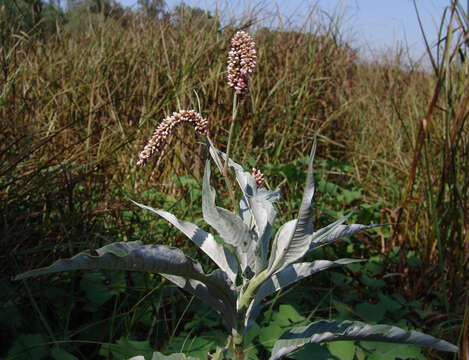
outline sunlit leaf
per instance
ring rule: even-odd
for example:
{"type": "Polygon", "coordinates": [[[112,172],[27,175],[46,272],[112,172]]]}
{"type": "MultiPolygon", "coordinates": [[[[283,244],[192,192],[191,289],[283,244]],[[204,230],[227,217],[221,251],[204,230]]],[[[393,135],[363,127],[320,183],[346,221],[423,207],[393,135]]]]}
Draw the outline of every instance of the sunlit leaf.
{"type": "Polygon", "coordinates": [[[185,221],[178,220],[175,216],[170,213],[163,210],[155,209],[149,206],[143,205],[133,201],[132,202],[140,207],[151,211],[164,218],[179,230],[198,246],[203,251],[224,271],[225,271],[232,282],[235,283],[236,275],[238,267],[236,259],[230,251],[221,244],[217,243],[213,236],[192,223],[185,221]]]}
{"type": "Polygon", "coordinates": [[[275,344],[270,360],[280,359],[284,356],[309,344],[316,344],[324,342],[342,340],[358,340],[388,342],[403,344],[408,344],[431,347],[442,351],[457,352],[458,348],[450,343],[416,331],[406,331],[395,326],[383,325],[371,325],[356,321],[330,321],[322,320],[306,326],[294,328],[286,332],[275,344]]]}

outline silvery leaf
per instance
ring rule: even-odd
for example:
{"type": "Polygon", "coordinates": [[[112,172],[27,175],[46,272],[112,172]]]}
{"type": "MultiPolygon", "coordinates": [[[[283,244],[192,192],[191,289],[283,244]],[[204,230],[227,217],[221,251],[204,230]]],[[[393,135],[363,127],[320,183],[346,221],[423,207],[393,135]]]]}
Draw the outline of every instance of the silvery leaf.
{"type": "Polygon", "coordinates": [[[248,267],[254,272],[254,265],[256,262],[253,252],[248,251],[253,241],[248,226],[242,220],[242,219],[226,209],[216,206],[215,201],[215,191],[210,184],[210,163],[207,159],[204,173],[202,199],[202,207],[204,219],[207,223],[215,229],[225,242],[233,247],[242,269],[244,273],[248,267]]]}
{"type": "Polygon", "coordinates": [[[231,282],[218,271],[208,275],[204,273],[200,264],[183,254],[180,250],[160,245],[144,245],[139,241],[132,242],[118,242],[110,244],[96,250],[98,256],[92,255],[88,252],[80,253],[69,259],[58,260],[50,266],[29,271],[16,276],[15,281],[35,276],[66,271],[79,270],[106,269],[116,270],[137,271],[174,275],[199,281],[206,285],[209,290],[218,295],[221,301],[226,303],[230,308],[235,308],[236,293],[231,282]]]}
{"type": "Polygon", "coordinates": [[[140,207],[151,211],[162,217],[183,233],[192,241],[218,265],[220,269],[226,272],[233,283],[235,283],[236,276],[238,268],[237,261],[231,252],[221,244],[217,243],[213,236],[192,223],[185,221],[178,220],[175,216],[170,213],[163,210],[160,210],[132,201],[135,204],[140,207]]]}
{"type": "Polygon", "coordinates": [[[315,139],[311,153],[309,162],[306,182],[301,205],[297,221],[296,221],[294,230],[290,237],[286,236],[278,237],[276,242],[274,242],[273,249],[276,249],[271,254],[271,259],[269,263],[269,272],[273,273],[302,258],[309,249],[313,234],[313,225],[312,221],[313,211],[312,206],[314,191],[313,162],[317,143],[315,139]]]}
{"type": "Polygon", "coordinates": [[[247,329],[251,327],[254,321],[260,313],[261,307],[260,305],[262,300],[266,297],[275,293],[275,292],[314,274],[321,271],[334,267],[364,261],[359,259],[347,259],[345,258],[334,261],[322,260],[318,260],[308,263],[299,263],[290,265],[273,275],[260,286],[252,303],[248,311],[247,322],[247,329]]]}
{"type": "MultiPolygon", "coordinates": [[[[273,224],[276,214],[273,203],[279,200],[279,189],[272,191],[257,188],[256,180],[250,172],[245,171],[243,167],[232,160],[228,158],[228,165],[234,172],[239,186],[242,192],[242,196],[240,206],[240,214],[243,220],[251,230],[253,224],[258,238],[260,241],[261,251],[265,254],[265,248],[268,248],[273,224]]],[[[222,162],[220,158],[226,159],[226,154],[214,147],[212,143],[208,139],[208,144],[212,157],[217,164],[222,162]]]]}
{"type": "Polygon", "coordinates": [[[352,215],[350,214],[319,230],[313,234],[311,244],[309,250],[332,243],[344,237],[351,236],[361,231],[381,226],[377,224],[367,225],[356,224],[344,225],[342,224],[352,215]]]}
{"type": "Polygon", "coordinates": [[[356,321],[330,321],[322,320],[306,326],[294,328],[283,334],[275,344],[271,355],[270,360],[277,360],[290,353],[310,344],[318,344],[324,342],[343,340],[357,340],[370,341],[389,342],[399,344],[407,344],[432,347],[438,350],[450,352],[457,352],[458,348],[450,343],[422,333],[414,331],[406,331],[395,326],[383,325],[371,325],[356,321]]]}

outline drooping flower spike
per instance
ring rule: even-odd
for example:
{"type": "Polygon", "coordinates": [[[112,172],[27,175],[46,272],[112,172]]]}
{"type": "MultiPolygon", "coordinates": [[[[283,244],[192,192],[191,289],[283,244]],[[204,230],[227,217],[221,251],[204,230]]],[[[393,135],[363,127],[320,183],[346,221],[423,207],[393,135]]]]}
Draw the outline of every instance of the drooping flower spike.
{"type": "Polygon", "coordinates": [[[167,137],[179,126],[184,123],[188,123],[194,127],[196,131],[202,135],[208,135],[208,121],[205,119],[198,113],[193,110],[182,110],[178,112],[174,112],[171,116],[166,117],[158,126],[155,130],[151,138],[139,155],[139,159],[137,162],[137,166],[142,166],[146,164],[150,158],[160,151],[167,137]]]}

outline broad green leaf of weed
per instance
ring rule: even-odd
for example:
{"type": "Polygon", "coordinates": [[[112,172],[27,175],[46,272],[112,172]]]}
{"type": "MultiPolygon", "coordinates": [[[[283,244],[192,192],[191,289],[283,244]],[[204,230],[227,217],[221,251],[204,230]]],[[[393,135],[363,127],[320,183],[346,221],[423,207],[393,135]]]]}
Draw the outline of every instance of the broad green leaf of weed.
{"type": "Polygon", "coordinates": [[[16,304],[11,300],[10,300],[1,306],[0,311],[0,324],[3,324],[7,326],[14,327],[20,327],[21,325],[22,316],[16,304]]]}
{"type": "Polygon", "coordinates": [[[55,360],[79,360],[78,358],[71,354],[67,351],[61,347],[56,346],[52,349],[51,353],[51,357],[55,360]]]}
{"type": "Polygon", "coordinates": [[[400,344],[387,343],[379,342],[364,342],[364,341],[359,344],[371,354],[367,356],[367,360],[375,360],[388,359],[392,360],[399,359],[412,359],[423,360],[427,359],[421,354],[421,349],[419,346],[400,344]]]}
{"type": "Polygon", "coordinates": [[[363,303],[356,305],[356,311],[363,320],[373,323],[377,323],[383,320],[386,310],[385,306],[380,302],[377,304],[363,303]]]}
{"type": "Polygon", "coordinates": [[[14,356],[15,360],[28,360],[32,359],[36,360],[40,360],[48,357],[50,353],[49,349],[47,345],[40,345],[47,343],[48,340],[46,336],[42,334],[20,334],[8,352],[8,356],[14,356]]]}
{"type": "Polygon", "coordinates": [[[355,346],[353,342],[354,341],[335,341],[327,344],[330,353],[338,358],[338,359],[343,360],[353,360],[355,355],[355,346]]]}
{"type": "Polygon", "coordinates": [[[374,276],[382,272],[383,260],[380,255],[376,255],[378,256],[373,256],[369,258],[368,262],[363,266],[366,271],[371,275],[374,276]]]}
{"type": "Polygon", "coordinates": [[[315,344],[306,346],[288,357],[297,360],[309,360],[313,359],[330,360],[337,360],[337,358],[328,351],[328,347],[324,344],[315,344]]]}
{"type": "Polygon", "coordinates": [[[342,201],[346,203],[347,204],[349,204],[356,200],[360,199],[360,198],[362,195],[360,190],[353,191],[353,190],[342,189],[340,193],[337,197],[337,200],[342,202],[342,201]]]}
{"type": "Polygon", "coordinates": [[[222,345],[214,342],[213,339],[207,339],[202,335],[195,337],[191,338],[190,334],[183,332],[178,336],[173,338],[169,344],[165,348],[165,352],[169,353],[174,352],[181,352],[187,355],[195,357],[201,360],[208,360],[208,354],[214,351],[218,345],[222,345]]]}
{"type": "Polygon", "coordinates": [[[125,291],[126,287],[125,272],[121,271],[102,271],[98,272],[85,272],[80,282],[80,287],[85,293],[88,300],[97,306],[101,306],[115,295],[125,291]]]}
{"type": "Polygon", "coordinates": [[[365,285],[373,289],[376,289],[384,287],[386,284],[384,280],[380,279],[375,279],[370,277],[365,274],[362,274],[360,278],[360,281],[365,285]]]}
{"type": "Polygon", "coordinates": [[[343,288],[347,288],[349,280],[344,274],[336,272],[330,272],[332,282],[337,286],[343,288]]]}
{"type": "Polygon", "coordinates": [[[261,327],[256,323],[254,323],[251,327],[248,332],[245,336],[245,343],[249,345],[250,344],[254,341],[253,340],[261,334],[261,327]]]}
{"type": "Polygon", "coordinates": [[[352,308],[346,304],[337,300],[333,300],[332,302],[334,306],[334,308],[337,312],[337,315],[334,316],[334,319],[339,320],[346,320],[351,319],[356,317],[356,315],[352,308]]]}
{"type": "Polygon", "coordinates": [[[275,342],[285,331],[293,326],[297,326],[306,320],[304,317],[300,315],[294,307],[288,304],[283,304],[279,306],[279,310],[273,313],[271,320],[268,324],[268,326],[262,328],[259,337],[259,342],[269,350],[272,349],[275,342]]]}
{"type": "Polygon", "coordinates": [[[390,296],[386,295],[381,292],[378,293],[378,298],[380,299],[380,303],[382,303],[386,310],[390,312],[395,312],[401,309],[402,309],[403,305],[395,300],[390,296]]]}
{"type": "Polygon", "coordinates": [[[149,341],[135,341],[122,338],[117,340],[117,344],[103,344],[100,349],[99,354],[107,359],[122,360],[126,360],[134,356],[141,355],[145,357],[145,359],[152,359],[153,350],[148,342],[149,341]]]}

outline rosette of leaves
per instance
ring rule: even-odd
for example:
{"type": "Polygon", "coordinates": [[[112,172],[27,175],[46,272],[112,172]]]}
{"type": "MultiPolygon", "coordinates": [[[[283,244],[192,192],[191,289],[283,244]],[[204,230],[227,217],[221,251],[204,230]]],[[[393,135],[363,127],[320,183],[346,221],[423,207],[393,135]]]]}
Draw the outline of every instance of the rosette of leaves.
{"type": "MultiPolygon", "coordinates": [[[[244,359],[243,339],[262,309],[261,303],[264,298],[302,279],[329,268],[361,261],[356,259],[320,260],[309,262],[299,262],[309,251],[378,225],[345,224],[348,216],[314,232],[312,207],[314,192],[313,162],[316,145],[315,141],[310,157],[305,188],[297,219],[286,222],[278,230],[272,240],[274,222],[277,216],[274,203],[279,200],[279,190],[272,191],[258,187],[252,174],[229,158],[228,165],[233,171],[242,194],[239,206],[239,215],[215,204],[215,192],[210,183],[210,160],[206,160],[202,194],[202,209],[204,220],[218,233],[224,243],[217,242],[214,236],[192,223],[178,219],[170,213],[134,202],[135,204],[164,218],[183,233],[214,261],[219,268],[208,274],[204,272],[201,265],[175,248],[159,245],[145,245],[138,241],[113,243],[96,250],[97,256],[85,251],[67,260],[59,260],[49,267],[32,270],[16,276],[15,280],[62,271],[94,269],[116,269],[157,273],[184,290],[206,302],[222,316],[226,327],[233,338],[235,359],[244,359]]],[[[397,327],[385,325],[370,325],[355,321],[323,321],[314,322],[307,326],[290,329],[275,342],[270,359],[276,360],[307,345],[337,340],[359,340],[389,342],[427,346],[443,351],[457,352],[457,347],[447,342],[419,332],[407,332],[397,327]]],[[[215,148],[207,137],[210,155],[221,172],[226,155],[215,148]]]]}

